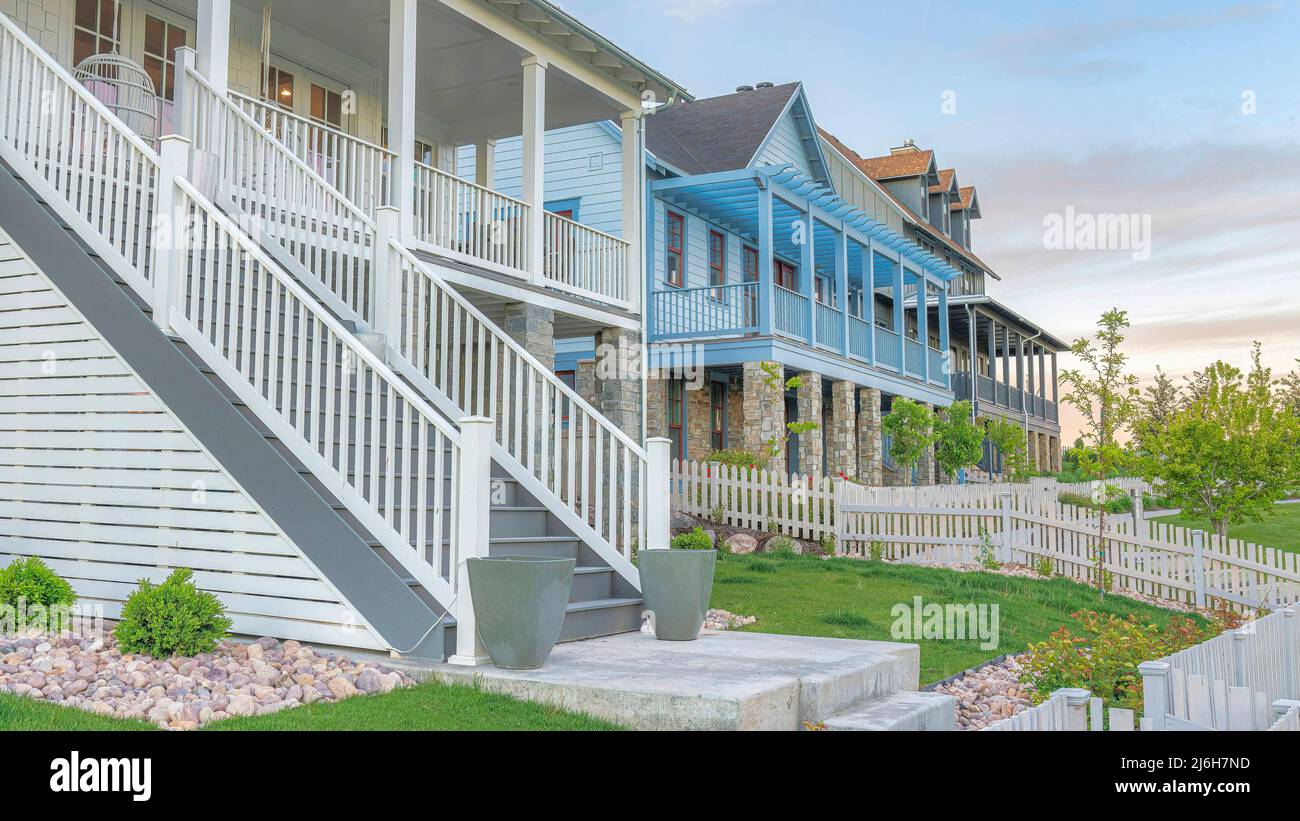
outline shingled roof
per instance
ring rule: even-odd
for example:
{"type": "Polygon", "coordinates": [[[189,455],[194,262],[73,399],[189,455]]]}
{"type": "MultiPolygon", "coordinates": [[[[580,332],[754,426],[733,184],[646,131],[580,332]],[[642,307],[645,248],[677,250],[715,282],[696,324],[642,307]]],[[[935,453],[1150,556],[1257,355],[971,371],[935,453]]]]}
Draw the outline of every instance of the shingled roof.
{"type": "Polygon", "coordinates": [[[970,208],[975,195],[976,190],[974,186],[964,186],[959,189],[960,195],[960,199],[951,205],[951,210],[961,210],[970,208]]]}
{"type": "Polygon", "coordinates": [[[899,151],[885,156],[859,159],[857,163],[862,171],[879,181],[916,176],[923,176],[928,174],[934,162],[934,153],[931,149],[899,151]]]}
{"type": "Polygon", "coordinates": [[[955,169],[941,169],[939,172],[939,183],[935,185],[930,186],[929,193],[934,194],[950,193],[955,177],[955,169]]]}
{"type": "Polygon", "coordinates": [[[658,159],[690,175],[746,168],[801,84],[793,82],[672,105],[646,118],[645,132],[647,149],[658,159]]]}

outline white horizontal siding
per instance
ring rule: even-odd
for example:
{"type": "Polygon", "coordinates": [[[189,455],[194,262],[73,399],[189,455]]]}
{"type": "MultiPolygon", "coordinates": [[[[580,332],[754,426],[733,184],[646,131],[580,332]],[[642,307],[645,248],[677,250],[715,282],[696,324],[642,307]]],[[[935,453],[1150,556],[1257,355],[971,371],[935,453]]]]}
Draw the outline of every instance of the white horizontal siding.
{"type": "Polygon", "coordinates": [[[238,633],[265,634],[314,642],[382,649],[383,644],[335,590],[124,362],[4,234],[0,232],[0,567],[21,556],[38,555],[70,582],[84,602],[101,605],[111,619],[141,578],[161,582],[175,567],[193,568],[197,585],[222,599],[238,633]]]}

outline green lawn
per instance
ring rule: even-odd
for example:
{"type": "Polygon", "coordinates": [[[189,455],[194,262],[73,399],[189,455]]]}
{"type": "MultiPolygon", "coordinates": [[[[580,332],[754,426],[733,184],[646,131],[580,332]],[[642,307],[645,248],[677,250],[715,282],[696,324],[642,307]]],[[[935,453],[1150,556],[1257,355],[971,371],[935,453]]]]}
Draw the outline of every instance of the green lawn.
{"type": "Polygon", "coordinates": [[[719,556],[712,605],[738,614],[757,616],[758,622],[746,631],[892,641],[890,608],[899,603],[911,604],[914,596],[920,595],[926,604],[999,603],[1000,646],[994,650],[981,650],[979,640],[947,641],[921,640],[921,683],[935,682],[1003,654],[1023,651],[1028,644],[1046,639],[1057,627],[1073,623],[1069,614],[1086,608],[1125,617],[1131,614],[1163,624],[1170,612],[1118,596],[1108,596],[1103,604],[1094,590],[1065,579],[1044,580],[1008,577],[990,573],[961,573],[943,569],[846,559],[827,560],[800,556],[719,556]]]}
{"type": "MultiPolygon", "coordinates": [[[[208,726],[214,730],[522,730],[579,731],[618,730],[618,726],[597,719],[466,687],[428,683],[382,695],[354,697],[338,704],[318,704],[296,708],[267,716],[229,719],[208,726]]],[[[94,716],[83,711],[0,694],[0,730],[152,730],[152,724],[94,716]]]]}
{"type": "MultiPolygon", "coordinates": [[[[1253,544],[1277,548],[1293,552],[1300,552],[1300,503],[1274,505],[1274,514],[1261,523],[1249,522],[1229,528],[1230,537],[1240,539],[1253,544]]],[[[1158,521],[1179,526],[1211,531],[1208,521],[1191,519],[1181,516],[1158,517],[1158,521]]]]}

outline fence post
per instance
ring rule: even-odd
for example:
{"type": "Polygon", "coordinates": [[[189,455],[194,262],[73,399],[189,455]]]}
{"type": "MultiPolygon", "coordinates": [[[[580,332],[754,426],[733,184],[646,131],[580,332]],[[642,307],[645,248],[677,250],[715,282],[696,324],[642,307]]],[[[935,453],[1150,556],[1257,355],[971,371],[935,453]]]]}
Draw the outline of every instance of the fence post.
{"type": "Polygon", "coordinates": [[[1241,687],[1247,686],[1245,670],[1246,662],[1246,644],[1248,637],[1247,628],[1241,628],[1232,632],[1233,665],[1234,669],[1233,674],[1234,686],[1241,687]]]}
{"type": "Polygon", "coordinates": [[[1144,539],[1148,537],[1149,530],[1147,529],[1144,508],[1144,497],[1142,492],[1139,488],[1138,490],[1130,490],[1130,494],[1132,499],[1132,505],[1134,529],[1134,535],[1144,539]]]}
{"type": "Polygon", "coordinates": [[[160,166],[157,180],[153,232],[154,258],[151,272],[153,293],[151,302],[152,318],[156,326],[167,333],[171,333],[170,314],[176,282],[180,275],[181,261],[189,249],[189,235],[182,224],[183,214],[179,206],[175,178],[189,175],[190,140],[179,135],[167,135],[160,140],[160,166]]]}
{"type": "MultiPolygon", "coordinates": [[[[1055,692],[1064,697],[1067,707],[1067,715],[1068,725],[1065,729],[1069,731],[1085,731],[1089,729],[1087,722],[1087,710],[1091,696],[1090,691],[1082,688],[1063,688],[1055,692]]],[[[1100,727],[1094,727],[1093,730],[1100,730],[1100,727]]]]}
{"type": "Polygon", "coordinates": [[[455,487],[453,572],[455,576],[456,653],[448,659],[448,663],[466,666],[477,666],[489,663],[490,659],[477,630],[468,572],[468,559],[488,557],[491,497],[491,449],[494,437],[494,421],[484,417],[467,417],[459,421],[461,437],[455,487]]]}
{"type": "Polygon", "coordinates": [[[1205,531],[1195,530],[1192,535],[1193,557],[1193,578],[1195,594],[1195,607],[1202,610],[1206,608],[1206,584],[1204,564],[1204,551],[1205,531]]]}
{"type": "Polygon", "coordinates": [[[642,549],[668,549],[670,545],[670,525],[671,513],[669,505],[671,445],[671,439],[663,437],[653,437],[647,440],[646,542],[642,549]]]}
{"type": "Polygon", "coordinates": [[[1162,731],[1165,727],[1165,718],[1169,711],[1170,695],[1169,691],[1170,681],[1170,666],[1168,662],[1158,661],[1149,661],[1138,664],[1138,670],[1143,682],[1144,718],[1149,721],[1152,731],[1162,731]]]}
{"type": "Polygon", "coordinates": [[[1289,696],[1293,698],[1300,698],[1300,683],[1297,679],[1297,667],[1296,648],[1300,638],[1297,633],[1296,604],[1282,610],[1282,627],[1284,642],[1285,685],[1289,696]]]}
{"type": "Polygon", "coordinates": [[[1285,716],[1292,709],[1300,708],[1300,700],[1292,699],[1278,699],[1272,702],[1272,708],[1274,719],[1279,720],[1285,716]]]}
{"type": "Polygon", "coordinates": [[[999,495],[1001,507],[1001,518],[1002,536],[1001,543],[1003,555],[1000,560],[1005,563],[1013,562],[1013,541],[1011,507],[1012,492],[1003,490],[999,495]]]}
{"type": "Polygon", "coordinates": [[[371,300],[372,327],[375,333],[384,334],[393,348],[398,349],[401,324],[401,265],[392,257],[390,241],[400,238],[401,212],[396,207],[382,206],[375,211],[375,223],[376,227],[374,257],[372,269],[371,300]]]}

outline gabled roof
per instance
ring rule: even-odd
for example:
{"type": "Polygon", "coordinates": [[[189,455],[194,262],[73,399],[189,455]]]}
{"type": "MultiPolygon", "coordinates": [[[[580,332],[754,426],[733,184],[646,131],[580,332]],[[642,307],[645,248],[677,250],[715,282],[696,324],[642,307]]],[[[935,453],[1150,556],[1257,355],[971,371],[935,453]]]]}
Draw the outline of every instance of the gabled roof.
{"type": "Polygon", "coordinates": [[[934,194],[938,194],[947,193],[954,198],[959,195],[959,189],[956,183],[955,169],[941,169],[939,172],[939,183],[935,185],[930,186],[929,193],[934,194]]]}
{"type": "Polygon", "coordinates": [[[689,175],[711,173],[747,167],[799,90],[801,84],[795,82],[675,104],[659,110],[645,118],[646,148],[659,159],[689,175]]]}
{"type": "Polygon", "coordinates": [[[954,211],[963,210],[969,210],[972,219],[976,219],[980,218],[980,212],[977,194],[974,186],[960,187],[960,198],[950,206],[950,210],[954,211]]]}
{"type": "Polygon", "coordinates": [[[883,156],[868,158],[859,158],[857,163],[862,171],[878,181],[924,176],[933,181],[937,179],[936,163],[933,151],[929,149],[918,149],[902,151],[883,156]]]}
{"type": "MultiPolygon", "coordinates": [[[[941,231],[934,228],[929,222],[914,211],[897,197],[884,185],[876,187],[902,214],[906,222],[910,223],[918,232],[934,239],[937,243],[946,247],[987,273],[995,279],[1000,279],[996,272],[971,251],[953,240],[941,231]]],[[[862,171],[866,176],[874,181],[880,180],[868,170],[868,166],[873,160],[863,158],[833,135],[824,130],[820,130],[821,135],[839,152],[862,171]]],[[[974,200],[974,187],[959,189],[963,192],[969,190],[978,209],[977,200],[974,200]]],[[[932,151],[914,151],[907,154],[916,154],[929,153],[933,161],[932,151]]],[[[888,157],[882,157],[875,160],[891,159],[888,157]]]]}

